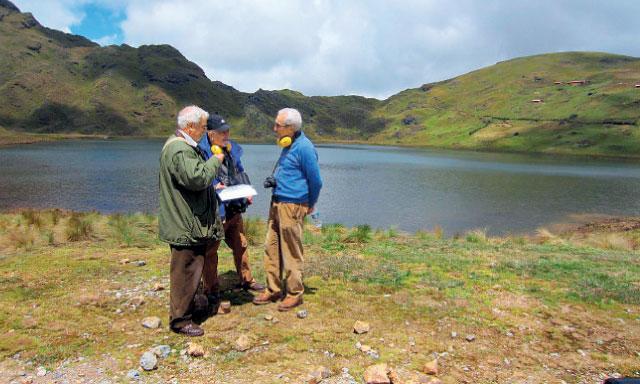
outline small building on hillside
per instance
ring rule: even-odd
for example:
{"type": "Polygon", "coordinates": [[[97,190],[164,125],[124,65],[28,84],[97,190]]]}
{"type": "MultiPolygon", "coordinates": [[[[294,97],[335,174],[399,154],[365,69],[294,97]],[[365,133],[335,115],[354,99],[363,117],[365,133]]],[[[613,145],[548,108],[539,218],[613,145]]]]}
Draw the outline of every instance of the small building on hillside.
{"type": "Polygon", "coordinates": [[[635,88],[640,88],[640,83],[636,84],[635,83],[635,88]]]}
{"type": "Polygon", "coordinates": [[[571,80],[573,81],[569,81],[568,84],[573,85],[585,85],[587,82],[587,80],[571,80]]]}
{"type": "Polygon", "coordinates": [[[561,81],[555,81],[554,84],[556,85],[560,85],[565,84],[561,81]]]}
{"type": "Polygon", "coordinates": [[[534,103],[541,103],[544,101],[541,99],[532,99],[531,102],[534,103]]]}

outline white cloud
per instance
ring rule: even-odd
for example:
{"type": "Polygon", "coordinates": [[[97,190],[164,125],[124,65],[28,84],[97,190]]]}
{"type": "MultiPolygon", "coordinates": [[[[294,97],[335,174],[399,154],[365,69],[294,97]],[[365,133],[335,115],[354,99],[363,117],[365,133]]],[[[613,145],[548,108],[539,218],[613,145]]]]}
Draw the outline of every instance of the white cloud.
{"type": "Polygon", "coordinates": [[[94,40],[94,41],[102,46],[117,44],[119,37],[117,34],[113,34],[109,35],[106,35],[94,40]]]}
{"type": "Polygon", "coordinates": [[[61,30],[70,34],[70,29],[72,25],[76,25],[80,23],[84,17],[84,14],[79,6],[84,2],[80,0],[13,0],[14,4],[23,12],[31,12],[37,18],[40,23],[49,28],[61,30]]]}
{"type": "MultiPolygon", "coordinates": [[[[424,0],[389,1],[379,0],[230,0],[95,0],[104,5],[125,8],[125,20],[121,25],[126,43],[136,46],[143,44],[171,44],[203,68],[211,79],[221,81],[244,91],[290,88],[311,95],[359,94],[369,96],[386,97],[403,89],[445,79],[509,58],[540,53],[573,50],[605,51],[640,56],[640,47],[637,43],[640,26],[634,19],[640,12],[640,2],[629,0],[606,2],[594,0],[539,0],[535,2],[500,0],[460,0],[456,1],[424,0]]],[[[43,12],[34,12],[44,25],[67,29],[83,17],[72,9],[90,0],[17,0],[17,6],[37,6],[43,12]],[[58,14],[45,19],[45,13],[58,14]]]]}

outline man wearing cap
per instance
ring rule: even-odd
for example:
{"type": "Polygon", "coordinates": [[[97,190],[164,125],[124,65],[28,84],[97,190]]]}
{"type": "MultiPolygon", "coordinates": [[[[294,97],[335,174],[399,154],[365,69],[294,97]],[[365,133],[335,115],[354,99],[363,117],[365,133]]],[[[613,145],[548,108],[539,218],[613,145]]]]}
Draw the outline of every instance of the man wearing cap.
{"type": "Polygon", "coordinates": [[[198,142],[205,132],[208,113],[197,106],[190,106],[179,111],[177,119],[178,130],[164,143],[160,157],[159,184],[159,239],[169,244],[171,252],[170,271],[170,328],[175,332],[190,336],[201,336],[205,333],[193,320],[194,300],[200,281],[205,260],[206,245],[211,241],[219,240],[224,236],[222,224],[217,211],[217,201],[215,193],[210,186],[224,158],[223,154],[205,159],[204,153],[198,148],[198,142]]]}
{"type": "MultiPolygon", "coordinates": [[[[250,184],[241,161],[243,150],[239,144],[229,139],[230,135],[230,126],[220,115],[214,114],[207,119],[207,133],[199,142],[200,149],[210,158],[215,152],[224,153],[224,160],[212,184],[217,192],[228,186],[240,184],[250,184]]],[[[252,275],[249,263],[248,243],[244,231],[242,215],[245,211],[248,205],[252,203],[252,198],[220,202],[218,211],[223,221],[225,243],[229,246],[232,251],[240,287],[246,290],[259,291],[264,290],[264,286],[256,282],[252,275]]],[[[208,297],[210,304],[214,303],[218,300],[219,283],[217,271],[218,259],[218,251],[221,240],[210,242],[207,248],[203,274],[204,290],[208,297]]]]}
{"type": "Polygon", "coordinates": [[[274,183],[265,181],[265,186],[270,185],[274,188],[269,213],[264,262],[267,279],[267,290],[254,298],[253,303],[257,305],[267,304],[283,298],[278,307],[278,311],[287,311],[303,303],[304,288],[302,279],[303,261],[303,252],[302,241],[304,217],[313,212],[322,186],[317,153],[312,143],[301,130],[302,120],[300,113],[293,108],[285,108],[278,112],[273,129],[277,136],[278,144],[283,148],[273,175],[274,183]]]}

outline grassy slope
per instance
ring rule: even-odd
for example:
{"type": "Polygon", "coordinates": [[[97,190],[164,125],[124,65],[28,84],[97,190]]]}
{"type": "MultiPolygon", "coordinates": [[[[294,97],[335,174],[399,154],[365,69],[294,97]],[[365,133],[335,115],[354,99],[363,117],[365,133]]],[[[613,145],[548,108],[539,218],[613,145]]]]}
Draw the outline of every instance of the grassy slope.
{"type": "Polygon", "coordinates": [[[164,45],[133,48],[125,45],[101,47],[79,36],[69,35],[40,26],[31,15],[8,10],[0,6],[0,125],[32,132],[81,133],[87,134],[163,136],[173,130],[176,110],[191,102],[226,115],[236,128],[234,136],[253,141],[270,141],[273,117],[277,110],[285,106],[296,107],[304,113],[306,131],[317,141],[345,141],[502,151],[533,152],[636,157],[640,156],[640,90],[633,87],[640,79],[640,59],[603,53],[563,53],[532,56],[507,61],[442,82],[404,91],[384,101],[356,96],[308,97],[298,92],[287,90],[243,93],[221,83],[207,79],[203,71],[172,47],[164,45]],[[577,79],[589,80],[586,86],[553,85],[554,81],[568,81],[577,79]],[[402,120],[409,116],[416,121],[407,125],[402,120]],[[542,104],[531,103],[532,99],[544,99],[542,104]]]}
{"type": "Polygon", "coordinates": [[[390,98],[377,113],[393,120],[389,128],[375,138],[379,142],[426,145],[440,147],[581,154],[615,154],[623,156],[637,156],[640,151],[640,89],[633,87],[640,79],[640,59],[601,53],[586,53],[580,52],[541,55],[510,60],[443,82],[405,91],[390,98]],[[590,81],[585,86],[555,85],[554,81],[584,80],[590,81]],[[416,117],[417,124],[405,125],[400,121],[407,116],[416,117]],[[531,103],[532,99],[542,99],[544,103],[531,103]]]}
{"type": "MultiPolygon", "coordinates": [[[[136,368],[141,353],[156,344],[168,344],[177,351],[159,363],[159,370],[143,375],[150,383],[176,377],[181,382],[281,382],[280,373],[297,383],[318,364],[329,367],[334,373],[347,366],[357,378],[375,360],[355,349],[357,340],[378,350],[381,360],[400,370],[418,370],[436,352],[440,353],[440,377],[445,383],[466,382],[555,381],[561,379],[571,383],[597,381],[600,374],[637,375],[640,326],[640,268],[638,248],[640,236],[638,229],[621,234],[593,234],[580,238],[557,237],[548,233],[536,242],[521,238],[489,239],[477,231],[456,239],[441,239],[438,233],[399,234],[392,231],[371,233],[365,226],[349,230],[332,224],[319,231],[307,227],[305,275],[307,319],[297,319],[294,313],[279,314],[272,305],[257,308],[247,302],[251,297],[230,290],[223,294],[235,304],[230,315],[213,317],[204,323],[206,336],[196,341],[205,347],[206,356],[198,359],[182,359],[178,353],[190,341],[166,330],[168,294],[168,248],[155,240],[156,217],[140,215],[121,216],[73,215],[56,211],[26,211],[20,214],[0,214],[0,328],[0,377],[9,381],[19,369],[31,374],[39,364],[56,370],[64,360],[69,368],[64,379],[74,379],[73,370],[88,365],[106,369],[102,376],[122,381],[128,369],[136,368]],[[159,330],[146,330],[139,325],[142,317],[159,315],[165,325],[159,330]],[[251,336],[253,348],[246,352],[235,352],[233,343],[240,334],[251,336]],[[372,329],[368,334],[354,335],[351,328],[355,319],[370,321],[372,329]],[[147,261],[144,267],[120,263],[122,258],[147,261]],[[281,320],[277,325],[263,319],[267,313],[281,320]],[[146,301],[142,306],[131,306],[139,295],[146,301]],[[477,336],[474,342],[464,340],[469,333],[477,336]],[[156,284],[167,289],[154,292],[156,284]]],[[[252,221],[248,224],[252,267],[259,280],[264,278],[260,261],[264,223],[252,221]]],[[[232,286],[234,275],[230,254],[225,248],[222,255],[223,288],[232,286]]]]}

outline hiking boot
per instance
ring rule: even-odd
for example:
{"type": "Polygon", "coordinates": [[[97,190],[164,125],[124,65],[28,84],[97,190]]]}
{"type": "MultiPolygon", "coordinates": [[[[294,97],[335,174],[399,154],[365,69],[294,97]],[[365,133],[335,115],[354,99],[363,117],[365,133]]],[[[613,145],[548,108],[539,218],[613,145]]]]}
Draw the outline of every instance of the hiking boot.
{"type": "Polygon", "coordinates": [[[271,293],[268,291],[264,291],[257,296],[253,298],[252,302],[256,305],[263,305],[278,301],[281,297],[281,293],[271,293]]]}
{"type": "Polygon", "coordinates": [[[202,336],[204,335],[204,331],[201,327],[194,323],[187,323],[187,324],[177,329],[173,329],[174,332],[188,336],[193,337],[197,337],[202,336]]]}
{"type": "Polygon", "coordinates": [[[288,296],[278,305],[277,309],[282,312],[291,310],[291,309],[303,304],[303,299],[301,295],[299,296],[288,296]]]}
{"type": "Polygon", "coordinates": [[[266,287],[263,285],[255,281],[251,281],[253,282],[245,282],[241,284],[241,288],[246,291],[250,290],[255,292],[259,292],[264,291],[266,287]]]}

